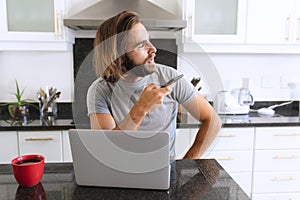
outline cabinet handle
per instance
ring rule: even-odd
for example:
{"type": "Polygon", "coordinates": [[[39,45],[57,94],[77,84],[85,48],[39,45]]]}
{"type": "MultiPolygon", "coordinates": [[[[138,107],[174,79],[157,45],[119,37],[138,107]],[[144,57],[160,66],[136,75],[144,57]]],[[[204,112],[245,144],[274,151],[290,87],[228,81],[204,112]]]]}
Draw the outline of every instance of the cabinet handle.
{"type": "Polygon", "coordinates": [[[270,180],[275,181],[293,181],[298,180],[294,177],[282,178],[275,177],[270,180]]]}
{"type": "Polygon", "coordinates": [[[190,40],[193,40],[193,17],[191,16],[189,16],[189,23],[190,27],[189,30],[189,34],[190,40]]]}
{"type": "Polygon", "coordinates": [[[300,133],[291,133],[289,134],[279,133],[274,135],[275,136],[300,136],[300,133]]]}
{"type": "Polygon", "coordinates": [[[60,22],[59,17],[60,19],[60,15],[58,11],[59,10],[56,10],[55,15],[55,33],[56,39],[59,39],[61,35],[60,32],[60,22]]]}
{"type": "Polygon", "coordinates": [[[298,28],[298,31],[296,40],[299,41],[300,39],[300,18],[298,18],[297,20],[298,24],[297,22],[298,27],[297,25],[298,28]]]}
{"type": "Polygon", "coordinates": [[[234,158],[229,156],[230,157],[220,158],[216,158],[216,160],[236,160],[234,158]]]}
{"type": "Polygon", "coordinates": [[[236,137],[236,135],[232,134],[222,134],[217,136],[218,137],[223,137],[227,138],[232,137],[236,137]]]}
{"type": "Polygon", "coordinates": [[[51,141],[55,139],[48,137],[50,138],[25,138],[25,141],[51,141]]]}
{"type": "Polygon", "coordinates": [[[290,31],[290,27],[291,17],[289,17],[291,16],[287,17],[286,26],[286,35],[285,40],[288,41],[289,41],[290,31]]]}
{"type": "Polygon", "coordinates": [[[287,156],[283,156],[277,155],[272,158],[274,159],[296,159],[300,157],[293,155],[287,156]]]}

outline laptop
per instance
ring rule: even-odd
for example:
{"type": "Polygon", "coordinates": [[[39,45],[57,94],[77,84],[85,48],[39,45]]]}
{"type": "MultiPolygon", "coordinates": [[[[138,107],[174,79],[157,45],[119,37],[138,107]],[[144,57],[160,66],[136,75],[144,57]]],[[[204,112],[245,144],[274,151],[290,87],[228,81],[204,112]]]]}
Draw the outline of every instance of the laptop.
{"type": "Polygon", "coordinates": [[[70,128],[69,133],[75,178],[78,185],[87,186],[113,187],[128,188],[167,190],[170,186],[170,171],[169,148],[169,135],[167,132],[147,131],[134,131],[112,130],[71,129],[70,128]]]}

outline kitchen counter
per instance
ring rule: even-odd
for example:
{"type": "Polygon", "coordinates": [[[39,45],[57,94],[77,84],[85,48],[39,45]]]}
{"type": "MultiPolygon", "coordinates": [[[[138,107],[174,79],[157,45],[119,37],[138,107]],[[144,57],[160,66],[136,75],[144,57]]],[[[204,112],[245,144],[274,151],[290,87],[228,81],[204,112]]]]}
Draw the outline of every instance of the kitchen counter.
{"type": "Polygon", "coordinates": [[[10,165],[0,165],[0,199],[110,199],[181,199],[222,200],[248,200],[250,199],[236,183],[218,163],[212,159],[202,159],[198,160],[177,160],[171,164],[171,177],[169,190],[152,190],[138,189],[116,188],[92,187],[88,187],[78,186],[75,181],[72,163],[49,163],[45,164],[45,171],[41,183],[31,188],[25,188],[18,186],[13,176],[10,165]]]}
{"type": "MultiPolygon", "coordinates": [[[[262,116],[252,115],[222,115],[221,118],[223,123],[223,127],[265,127],[288,126],[300,126],[300,116],[290,116],[276,115],[273,117],[262,116]]],[[[20,130],[24,131],[39,130],[66,130],[78,127],[74,123],[72,119],[34,119],[25,121],[17,121],[9,119],[7,120],[0,120],[0,131],[7,131],[20,130]]],[[[197,128],[202,124],[192,121],[194,122],[183,122],[177,124],[177,128],[197,128]]]]}
{"type": "Polygon", "coordinates": [[[74,123],[72,119],[54,119],[48,118],[50,119],[36,119],[16,120],[9,119],[5,120],[0,120],[0,131],[14,131],[18,130],[23,131],[44,130],[67,130],[75,127],[74,123]]]}
{"type": "MultiPolygon", "coordinates": [[[[276,115],[272,117],[268,116],[246,115],[220,115],[220,117],[222,121],[222,127],[267,127],[288,126],[300,126],[300,117],[298,116],[288,116],[276,115]]],[[[178,124],[178,128],[196,128],[200,126],[201,124],[193,122],[190,122],[186,123],[182,123],[178,124]]]]}

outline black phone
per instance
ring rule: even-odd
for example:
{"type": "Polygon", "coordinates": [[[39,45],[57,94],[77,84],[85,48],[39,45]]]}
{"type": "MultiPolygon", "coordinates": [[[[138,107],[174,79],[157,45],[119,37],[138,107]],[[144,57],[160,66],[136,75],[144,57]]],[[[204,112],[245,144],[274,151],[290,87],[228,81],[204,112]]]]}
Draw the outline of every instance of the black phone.
{"type": "Polygon", "coordinates": [[[161,84],[161,88],[166,87],[174,83],[184,76],[184,74],[182,74],[170,80],[166,83],[162,85],[161,84]]]}

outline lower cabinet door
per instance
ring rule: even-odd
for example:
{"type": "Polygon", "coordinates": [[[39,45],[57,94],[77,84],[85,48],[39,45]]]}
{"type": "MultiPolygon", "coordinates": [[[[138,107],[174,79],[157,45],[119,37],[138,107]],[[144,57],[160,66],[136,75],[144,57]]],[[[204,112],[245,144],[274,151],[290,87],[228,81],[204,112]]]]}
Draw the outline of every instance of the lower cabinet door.
{"type": "MultiPolygon", "coordinates": [[[[296,171],[300,170],[300,150],[256,150],[255,153],[254,167],[254,171],[296,171]]],[[[300,186],[299,189],[300,191],[300,186]]]]}
{"type": "Polygon", "coordinates": [[[252,170],[252,157],[253,153],[250,151],[212,151],[207,154],[206,157],[202,157],[205,158],[211,158],[216,159],[221,166],[228,172],[251,172],[252,170]]]}
{"type": "Polygon", "coordinates": [[[190,129],[176,129],[176,133],[175,148],[175,152],[176,156],[175,159],[182,159],[185,154],[188,150],[191,145],[190,138],[190,129]]]}
{"type": "Polygon", "coordinates": [[[253,192],[254,194],[265,193],[278,193],[291,192],[291,193],[295,192],[299,192],[300,187],[300,172],[295,171],[292,171],[288,172],[254,172],[253,181],[253,192]]]}
{"type": "Polygon", "coordinates": [[[20,155],[33,154],[40,154],[44,156],[45,156],[45,162],[61,162],[63,161],[62,150],[62,140],[61,131],[21,131],[18,133],[19,139],[19,143],[20,155]]]}
{"type": "Polygon", "coordinates": [[[252,173],[250,172],[246,173],[229,173],[229,174],[235,181],[243,190],[250,198],[251,192],[252,173]]]}
{"type": "Polygon", "coordinates": [[[69,135],[68,131],[62,131],[63,147],[63,161],[66,162],[71,162],[73,161],[72,157],[71,148],[70,144],[69,135]]]}
{"type": "Polygon", "coordinates": [[[18,156],[18,143],[17,132],[15,131],[1,131],[0,134],[0,144],[1,148],[0,153],[0,164],[5,164],[10,163],[13,158],[18,156]]]}
{"type": "Polygon", "coordinates": [[[299,200],[300,198],[300,193],[277,193],[275,194],[253,194],[252,196],[252,200],[299,200]]]}

